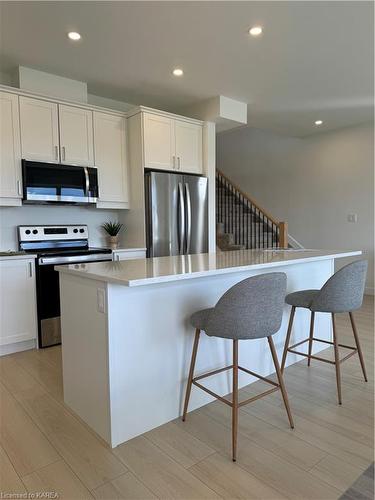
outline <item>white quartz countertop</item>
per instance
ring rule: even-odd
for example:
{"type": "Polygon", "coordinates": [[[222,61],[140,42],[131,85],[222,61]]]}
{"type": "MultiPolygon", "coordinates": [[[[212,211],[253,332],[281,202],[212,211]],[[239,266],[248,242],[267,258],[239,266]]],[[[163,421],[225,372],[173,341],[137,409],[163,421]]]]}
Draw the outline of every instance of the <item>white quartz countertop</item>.
{"type": "Polygon", "coordinates": [[[0,261],[7,260],[24,259],[28,260],[30,259],[34,259],[38,256],[36,254],[32,254],[24,252],[10,251],[2,251],[4,252],[0,252],[0,261]]]}
{"type": "Polygon", "coordinates": [[[110,283],[115,283],[130,287],[160,283],[238,272],[254,269],[259,269],[308,262],[361,255],[362,251],[339,251],[298,249],[278,250],[244,250],[224,252],[209,254],[200,254],[121,261],[93,263],[74,264],[54,267],[58,272],[71,274],[110,283]]]}

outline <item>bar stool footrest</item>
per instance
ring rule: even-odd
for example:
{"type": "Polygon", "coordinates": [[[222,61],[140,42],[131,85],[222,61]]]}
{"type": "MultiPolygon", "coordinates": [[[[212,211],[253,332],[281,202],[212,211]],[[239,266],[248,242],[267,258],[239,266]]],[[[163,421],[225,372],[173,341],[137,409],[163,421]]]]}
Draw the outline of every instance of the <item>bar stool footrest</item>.
{"type": "MultiPolygon", "coordinates": [[[[280,389],[280,385],[274,381],[249,370],[238,365],[238,369],[251,375],[269,384],[274,386],[273,388],[263,392],[250,398],[238,403],[238,408],[274,392],[280,389]]],[[[197,381],[202,379],[225,371],[233,368],[233,365],[229,365],[229,366],[212,371],[194,378],[191,383],[215,398],[233,408],[233,403],[229,400],[219,395],[197,382],[197,381]]]]}
{"type": "MultiPolygon", "coordinates": [[[[307,342],[311,339],[309,338],[301,341],[287,348],[288,352],[309,358],[315,360],[322,361],[334,365],[337,364],[333,361],[313,355],[310,355],[294,350],[294,348],[307,342]]],[[[358,348],[339,343],[338,345],[339,347],[352,350],[352,352],[342,358],[338,363],[342,363],[358,352],[358,348]]],[[[321,339],[312,336],[312,340],[315,341],[328,344],[333,346],[334,342],[321,339]]]]}

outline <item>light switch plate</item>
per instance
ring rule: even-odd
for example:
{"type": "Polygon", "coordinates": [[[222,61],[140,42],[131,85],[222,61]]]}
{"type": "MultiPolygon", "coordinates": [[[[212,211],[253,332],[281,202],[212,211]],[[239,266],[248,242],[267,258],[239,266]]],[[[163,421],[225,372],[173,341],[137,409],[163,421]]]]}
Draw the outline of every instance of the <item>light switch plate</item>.
{"type": "Polygon", "coordinates": [[[105,290],[101,288],[98,288],[97,291],[97,306],[98,312],[105,313],[105,290]]]}
{"type": "Polygon", "coordinates": [[[355,223],[358,221],[358,215],[355,213],[350,213],[349,215],[348,213],[347,220],[348,222],[355,223]]]}

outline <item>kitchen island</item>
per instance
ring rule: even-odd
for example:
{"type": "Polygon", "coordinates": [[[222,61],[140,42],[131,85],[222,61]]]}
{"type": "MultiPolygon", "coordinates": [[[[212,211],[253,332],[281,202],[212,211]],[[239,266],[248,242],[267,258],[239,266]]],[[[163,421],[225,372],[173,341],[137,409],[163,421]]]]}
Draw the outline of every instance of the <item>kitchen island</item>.
{"type": "MultiPolygon", "coordinates": [[[[263,273],[279,271],[286,273],[288,279],[287,292],[308,288],[320,288],[333,273],[335,258],[359,256],[361,252],[324,251],[318,250],[273,250],[245,250],[212,254],[202,254],[111,262],[80,264],[55,267],[60,273],[64,397],[65,403],[112,447],[178,417],[181,413],[188,372],[194,332],[189,323],[189,316],[197,310],[213,306],[227,289],[245,278],[263,273]]],[[[197,358],[196,375],[231,363],[231,342],[225,339],[210,338],[203,334],[197,358]]],[[[274,370],[267,343],[262,339],[240,342],[240,364],[266,377],[274,370]]],[[[300,309],[296,315],[292,335],[293,344],[307,337],[309,329],[309,311],[300,309]]],[[[208,388],[222,395],[230,393],[230,373],[224,372],[205,381],[208,388]]],[[[316,336],[326,340],[331,340],[331,324],[329,314],[317,314],[315,320],[316,336]]],[[[280,358],[282,352],[288,321],[289,307],[285,306],[282,326],[273,339],[280,358]]],[[[189,410],[195,409],[209,402],[213,399],[202,391],[192,389],[189,410]]],[[[239,387],[246,385],[256,380],[241,372],[239,387]]],[[[290,354],[287,359],[289,365],[297,361],[297,356],[290,354]]]]}

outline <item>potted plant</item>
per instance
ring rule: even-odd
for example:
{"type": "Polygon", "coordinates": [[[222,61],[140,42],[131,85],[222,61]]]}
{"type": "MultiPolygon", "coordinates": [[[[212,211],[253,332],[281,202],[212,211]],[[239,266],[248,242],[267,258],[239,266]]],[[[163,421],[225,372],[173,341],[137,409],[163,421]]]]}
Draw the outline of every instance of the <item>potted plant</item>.
{"type": "Polygon", "coordinates": [[[119,238],[119,233],[123,226],[123,224],[115,221],[110,221],[103,223],[101,227],[106,231],[108,240],[108,244],[111,249],[115,249],[118,248],[119,238]]]}

